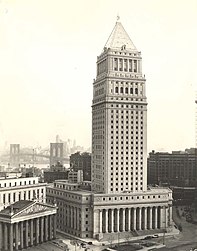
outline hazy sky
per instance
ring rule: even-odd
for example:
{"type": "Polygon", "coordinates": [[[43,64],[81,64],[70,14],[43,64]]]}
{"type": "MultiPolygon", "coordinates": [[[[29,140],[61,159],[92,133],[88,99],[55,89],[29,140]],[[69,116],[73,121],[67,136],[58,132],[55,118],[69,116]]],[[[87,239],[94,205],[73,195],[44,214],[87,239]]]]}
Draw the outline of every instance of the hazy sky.
{"type": "Polygon", "coordinates": [[[148,150],[174,150],[183,149],[195,146],[195,107],[194,100],[197,87],[197,0],[189,0],[96,0],[0,0],[0,147],[4,146],[5,142],[36,146],[39,145],[46,146],[55,141],[55,137],[58,133],[62,139],[76,139],[77,143],[86,147],[91,146],[91,107],[93,87],[92,83],[96,75],[96,58],[101,52],[115,24],[117,14],[119,14],[121,22],[137,48],[142,52],[143,64],[143,72],[146,76],[148,107],[148,150]]]}

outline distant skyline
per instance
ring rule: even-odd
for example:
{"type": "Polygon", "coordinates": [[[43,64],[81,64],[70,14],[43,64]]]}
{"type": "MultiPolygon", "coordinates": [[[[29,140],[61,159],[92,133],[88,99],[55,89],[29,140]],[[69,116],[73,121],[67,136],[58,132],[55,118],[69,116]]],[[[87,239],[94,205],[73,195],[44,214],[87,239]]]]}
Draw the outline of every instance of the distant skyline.
{"type": "Polygon", "coordinates": [[[91,107],[93,87],[93,80],[96,76],[96,59],[101,52],[115,24],[117,15],[137,48],[142,54],[142,68],[146,78],[148,109],[148,152],[152,150],[161,151],[183,150],[195,146],[195,90],[197,90],[197,77],[196,73],[197,57],[197,17],[197,0],[173,0],[140,0],[136,1],[130,0],[119,1],[115,0],[85,0],[81,1],[49,0],[0,0],[0,7],[0,129],[0,149],[4,146],[5,142],[36,146],[40,145],[44,147],[55,141],[57,133],[63,140],[69,139],[76,139],[78,145],[88,148],[91,144],[91,107]]]}

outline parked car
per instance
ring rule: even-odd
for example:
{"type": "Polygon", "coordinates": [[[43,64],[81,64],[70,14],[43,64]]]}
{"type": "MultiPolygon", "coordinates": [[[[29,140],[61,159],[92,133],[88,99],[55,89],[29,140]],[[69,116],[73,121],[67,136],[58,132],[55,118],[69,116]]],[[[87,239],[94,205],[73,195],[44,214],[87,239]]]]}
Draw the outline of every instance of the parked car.
{"type": "Polygon", "coordinates": [[[152,236],[148,236],[144,237],[144,240],[151,239],[152,239],[152,236]]]}
{"type": "Polygon", "coordinates": [[[86,244],[85,243],[81,243],[81,246],[84,248],[86,248],[86,244]]]}

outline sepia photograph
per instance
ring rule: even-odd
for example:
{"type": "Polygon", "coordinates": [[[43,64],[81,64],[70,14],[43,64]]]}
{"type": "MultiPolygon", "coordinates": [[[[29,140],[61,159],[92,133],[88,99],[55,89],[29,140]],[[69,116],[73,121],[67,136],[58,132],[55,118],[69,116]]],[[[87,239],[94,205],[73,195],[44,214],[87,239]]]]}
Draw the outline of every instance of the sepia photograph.
{"type": "Polygon", "coordinates": [[[172,251],[197,251],[197,77],[196,73],[197,61],[197,0],[73,0],[0,0],[0,251],[124,251],[149,250],[172,251]]]}

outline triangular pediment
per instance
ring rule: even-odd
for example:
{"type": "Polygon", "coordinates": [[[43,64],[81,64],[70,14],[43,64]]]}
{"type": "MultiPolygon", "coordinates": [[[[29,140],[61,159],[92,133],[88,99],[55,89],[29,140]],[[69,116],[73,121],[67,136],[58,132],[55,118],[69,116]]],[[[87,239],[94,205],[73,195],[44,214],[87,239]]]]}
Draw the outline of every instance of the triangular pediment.
{"type": "Polygon", "coordinates": [[[22,209],[16,213],[12,215],[12,218],[18,217],[25,216],[33,214],[40,213],[53,210],[57,207],[55,207],[47,204],[36,202],[32,202],[32,204],[31,204],[26,207],[22,209]]]}

